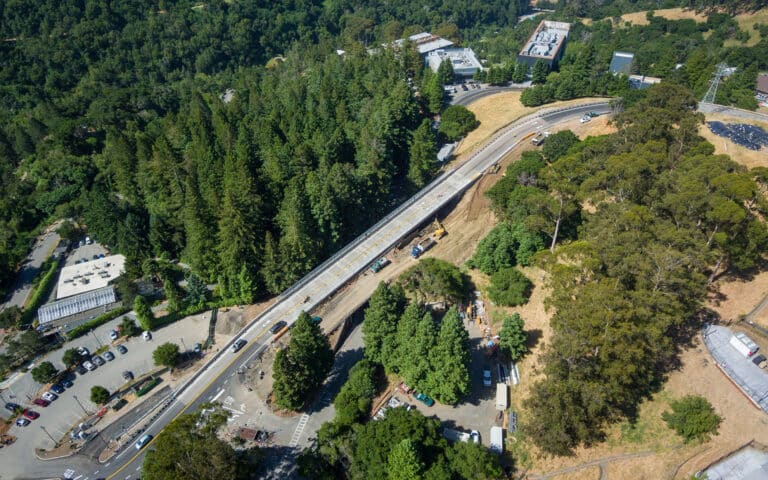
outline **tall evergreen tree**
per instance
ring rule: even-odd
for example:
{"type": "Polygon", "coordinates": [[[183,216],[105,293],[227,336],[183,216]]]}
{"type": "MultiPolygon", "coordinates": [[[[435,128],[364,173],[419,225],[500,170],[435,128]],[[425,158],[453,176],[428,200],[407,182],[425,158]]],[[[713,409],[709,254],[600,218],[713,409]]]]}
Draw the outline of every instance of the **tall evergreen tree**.
{"type": "Polygon", "coordinates": [[[215,232],[213,228],[214,222],[211,214],[200,196],[197,183],[197,178],[193,171],[187,181],[184,210],[184,224],[186,236],[186,244],[185,257],[194,270],[207,280],[211,280],[215,269],[215,232]]]}
{"type": "Polygon", "coordinates": [[[446,404],[455,404],[464,395],[469,392],[471,384],[469,372],[470,357],[469,336],[455,307],[451,307],[443,317],[437,337],[437,342],[429,354],[431,365],[431,373],[427,379],[428,391],[440,402],[446,404]]]}
{"type": "Polygon", "coordinates": [[[414,443],[411,439],[406,438],[400,441],[391,451],[388,458],[388,476],[389,480],[419,480],[423,478],[421,474],[424,466],[420,459],[414,443]]]}
{"type": "Polygon", "coordinates": [[[532,75],[532,84],[543,84],[546,82],[548,71],[549,70],[547,64],[542,60],[537,60],[533,66],[532,75]]]}
{"type": "Polygon", "coordinates": [[[409,181],[415,188],[419,189],[423,187],[432,176],[436,167],[436,163],[437,145],[434,132],[428,119],[424,119],[421,124],[416,130],[410,143],[409,154],[409,167],[407,176],[409,181]]]}
{"type": "Polygon", "coordinates": [[[365,312],[362,329],[363,339],[365,346],[365,356],[374,362],[391,367],[397,347],[397,341],[396,336],[398,328],[398,322],[404,310],[406,302],[404,292],[401,286],[397,284],[391,286],[381,282],[369,299],[369,305],[365,312]]]}

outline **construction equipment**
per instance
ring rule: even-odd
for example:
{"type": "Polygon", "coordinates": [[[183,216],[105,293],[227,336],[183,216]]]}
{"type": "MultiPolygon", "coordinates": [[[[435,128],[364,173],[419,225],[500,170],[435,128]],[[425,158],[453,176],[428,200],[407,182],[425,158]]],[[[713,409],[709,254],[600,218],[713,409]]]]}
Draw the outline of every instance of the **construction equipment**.
{"type": "Polygon", "coordinates": [[[428,250],[437,243],[431,237],[427,237],[412,248],[411,252],[412,258],[419,258],[419,256],[428,250]]]}
{"type": "Polygon", "coordinates": [[[373,273],[377,273],[385,267],[390,264],[390,260],[386,257],[382,257],[374,262],[370,267],[370,269],[373,273]]]}
{"type": "Polygon", "coordinates": [[[445,236],[447,232],[445,228],[437,218],[436,217],[434,223],[435,229],[433,232],[433,237],[438,240],[445,236]]]}

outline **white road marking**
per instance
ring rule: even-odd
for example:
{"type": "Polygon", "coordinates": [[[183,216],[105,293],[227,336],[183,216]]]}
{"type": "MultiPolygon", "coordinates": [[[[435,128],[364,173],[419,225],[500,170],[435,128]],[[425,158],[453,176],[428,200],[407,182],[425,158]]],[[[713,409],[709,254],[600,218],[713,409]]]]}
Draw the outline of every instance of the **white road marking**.
{"type": "Polygon", "coordinates": [[[293,447],[297,446],[302,433],[305,427],[308,422],[310,417],[308,414],[304,413],[300,418],[299,422],[294,432],[288,447],[293,447]]]}
{"type": "Polygon", "coordinates": [[[139,465],[136,469],[136,471],[138,471],[143,467],[140,466],[139,465]]]}
{"type": "Polygon", "coordinates": [[[84,475],[80,474],[82,475],[79,475],[73,478],[73,480],[77,480],[81,478],[84,475]]]}
{"type": "Polygon", "coordinates": [[[225,391],[226,390],[222,388],[213,398],[212,401],[216,401],[225,391]]]}
{"type": "Polygon", "coordinates": [[[110,462],[106,464],[105,467],[109,467],[111,463],[112,462],[110,462]]]}

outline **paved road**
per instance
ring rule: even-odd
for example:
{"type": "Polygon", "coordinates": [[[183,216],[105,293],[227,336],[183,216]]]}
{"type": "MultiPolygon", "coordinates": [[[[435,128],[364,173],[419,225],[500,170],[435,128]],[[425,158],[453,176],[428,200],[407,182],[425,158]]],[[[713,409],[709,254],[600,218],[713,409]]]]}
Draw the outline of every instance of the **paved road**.
{"type": "Polygon", "coordinates": [[[44,262],[52,252],[54,248],[58,245],[60,238],[58,234],[54,232],[49,232],[35,242],[34,246],[27,258],[16,278],[16,282],[13,288],[13,292],[6,302],[0,307],[0,311],[12,306],[16,306],[20,308],[24,305],[31,290],[32,282],[44,262]]]}
{"type": "Polygon", "coordinates": [[[481,89],[474,89],[467,92],[460,91],[452,96],[450,104],[454,105],[459,105],[466,106],[484,97],[498,93],[508,91],[521,91],[530,86],[530,82],[526,82],[525,84],[510,86],[488,86],[484,85],[481,89]]]}
{"type": "Polygon", "coordinates": [[[748,120],[752,120],[762,122],[768,122],[768,114],[740,109],[731,107],[708,103],[700,102],[697,110],[703,113],[720,113],[748,120]]]}
{"type": "MultiPolygon", "coordinates": [[[[545,109],[519,120],[500,132],[487,144],[454,170],[444,173],[418,194],[397,209],[281,295],[272,307],[255,319],[239,338],[247,339],[249,345],[235,355],[226,348],[186,386],[179,387],[175,399],[146,431],[156,436],[165,425],[182,412],[193,411],[202,403],[215,400],[222,394],[238,368],[263,351],[273,338],[267,330],[275,321],[284,320],[292,324],[302,310],[308,310],[340,288],[404,236],[432,217],[440,208],[475,182],[485,170],[496,163],[531,132],[549,128],[557,123],[578,118],[588,111],[608,112],[608,102],[590,102],[567,109],[545,109]]],[[[80,480],[91,480],[97,476],[127,480],[138,478],[144,453],[127,448],[107,465],[97,466],[81,457],[77,457],[78,466],[69,477],[80,480]]],[[[39,465],[31,469],[29,478],[47,477],[54,466],[44,468],[39,465]]]]}

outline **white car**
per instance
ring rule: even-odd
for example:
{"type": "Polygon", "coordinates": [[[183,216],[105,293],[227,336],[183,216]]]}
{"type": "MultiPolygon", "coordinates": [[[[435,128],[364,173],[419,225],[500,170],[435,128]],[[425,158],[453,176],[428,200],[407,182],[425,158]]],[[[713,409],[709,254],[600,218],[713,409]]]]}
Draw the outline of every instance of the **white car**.
{"type": "Polygon", "coordinates": [[[115,340],[119,337],[119,336],[118,332],[114,330],[110,330],[109,333],[109,338],[114,341],[115,340]]]}
{"type": "Polygon", "coordinates": [[[147,341],[149,341],[152,339],[152,335],[150,331],[144,331],[142,335],[143,339],[147,341]]]}
{"type": "Polygon", "coordinates": [[[41,398],[50,402],[51,402],[57,399],[59,397],[54,393],[49,391],[42,394],[41,398]]]}
{"type": "Polygon", "coordinates": [[[592,117],[588,115],[585,115],[580,119],[580,123],[586,123],[592,120],[592,117]]]}
{"type": "Polygon", "coordinates": [[[477,444],[480,443],[480,435],[478,431],[476,430],[472,430],[470,433],[470,437],[473,442],[477,444]]]}
{"type": "Polygon", "coordinates": [[[85,367],[88,371],[92,371],[96,369],[97,368],[96,365],[95,365],[89,361],[87,361],[83,363],[83,367],[85,367]]]}

